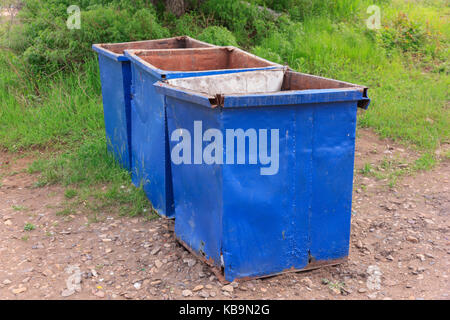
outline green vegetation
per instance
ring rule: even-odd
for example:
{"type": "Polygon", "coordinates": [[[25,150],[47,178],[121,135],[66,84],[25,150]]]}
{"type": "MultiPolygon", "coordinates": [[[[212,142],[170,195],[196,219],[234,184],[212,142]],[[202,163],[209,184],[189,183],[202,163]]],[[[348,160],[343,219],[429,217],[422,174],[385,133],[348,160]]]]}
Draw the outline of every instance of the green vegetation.
{"type": "Polygon", "coordinates": [[[65,190],[65,196],[67,199],[71,199],[75,197],[76,197],[77,193],[77,191],[73,189],[69,189],[71,188],[65,190]]]}
{"type": "Polygon", "coordinates": [[[179,18],[165,11],[162,0],[155,7],[146,0],[79,0],[82,12],[80,29],[69,30],[66,26],[67,8],[73,2],[68,0],[24,0],[22,10],[11,24],[5,17],[0,23],[0,146],[12,152],[37,150],[45,152],[30,168],[29,172],[39,172],[41,177],[36,187],[57,183],[66,186],[67,207],[61,214],[74,213],[80,207],[94,214],[90,221],[98,221],[98,214],[117,207],[121,213],[134,215],[145,213],[153,217],[151,208],[142,190],[131,187],[128,173],[120,168],[106,151],[98,63],[91,49],[91,43],[118,42],[159,38],[184,34],[219,45],[235,45],[270,60],[288,65],[299,71],[367,85],[372,102],[368,110],[359,115],[359,127],[371,127],[382,137],[388,137],[415,148],[421,156],[404,168],[394,164],[384,163],[385,168],[364,167],[363,174],[380,174],[380,178],[393,182],[401,175],[420,170],[428,170],[449,154],[437,155],[442,145],[449,143],[449,59],[448,55],[450,28],[447,21],[450,10],[445,0],[414,1],[386,0],[371,1],[359,0],[280,0],[226,1],[218,0],[190,1],[189,10],[179,18]],[[373,31],[366,26],[367,8],[373,4],[380,6],[381,28],[373,31]]]}
{"type": "Polygon", "coordinates": [[[35,226],[34,225],[30,223],[26,223],[24,227],[24,230],[27,231],[31,231],[35,229],[37,227],[35,226]]]}

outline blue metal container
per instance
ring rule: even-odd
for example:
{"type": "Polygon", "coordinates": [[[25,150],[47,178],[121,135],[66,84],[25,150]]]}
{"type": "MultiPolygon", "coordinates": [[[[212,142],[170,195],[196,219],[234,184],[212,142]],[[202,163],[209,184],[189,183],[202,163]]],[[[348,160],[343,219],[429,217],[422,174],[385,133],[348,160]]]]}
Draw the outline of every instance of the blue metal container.
{"type": "MultiPolygon", "coordinates": [[[[284,272],[312,268],[326,264],[337,264],[348,256],[351,212],[356,119],[357,107],[368,108],[367,87],[290,71],[286,71],[280,82],[278,90],[267,91],[255,89],[248,91],[243,83],[254,83],[251,74],[241,74],[234,94],[228,87],[222,95],[216,87],[217,94],[203,86],[201,90],[195,90],[196,84],[206,81],[207,77],[155,83],[156,90],[165,95],[172,161],[172,172],[176,218],[175,231],[177,239],[191,251],[223,274],[227,281],[272,275],[284,272]]],[[[220,86],[220,79],[210,87],[220,86]]]]}
{"type": "Polygon", "coordinates": [[[255,70],[279,68],[280,66],[233,47],[216,47],[195,49],[142,51],[126,50],[125,55],[130,59],[132,66],[132,94],[131,111],[132,181],[136,186],[143,185],[143,188],[153,207],[161,215],[167,217],[174,217],[173,195],[169,147],[164,101],[164,97],[156,92],[153,84],[157,81],[214,74],[221,74],[255,70]]]}
{"type": "Polygon", "coordinates": [[[131,142],[130,103],[131,69],[129,59],[122,53],[127,49],[165,49],[188,48],[213,47],[215,46],[184,36],[181,37],[124,43],[102,44],[95,44],[91,47],[98,53],[102,91],[107,148],[124,168],[131,170],[131,153],[130,148],[131,142]]]}

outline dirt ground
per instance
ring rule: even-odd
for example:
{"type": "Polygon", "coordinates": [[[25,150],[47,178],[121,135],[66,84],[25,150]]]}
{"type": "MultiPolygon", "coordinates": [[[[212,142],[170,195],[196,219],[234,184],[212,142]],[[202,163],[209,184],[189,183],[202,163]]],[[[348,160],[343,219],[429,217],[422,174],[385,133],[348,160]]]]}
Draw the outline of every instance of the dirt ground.
{"type": "MultiPolygon", "coordinates": [[[[450,249],[448,240],[450,203],[450,161],[443,162],[431,171],[418,173],[402,178],[393,189],[389,189],[384,181],[365,176],[356,171],[349,261],[343,264],[310,271],[293,273],[223,286],[206,265],[196,259],[175,241],[172,233],[173,221],[162,219],[149,221],[143,218],[121,217],[113,213],[103,212],[100,222],[90,223],[86,215],[57,216],[56,212],[62,209],[65,190],[59,186],[36,188],[32,186],[38,177],[24,172],[33,159],[0,152],[0,299],[445,299],[449,299],[449,265],[450,249]],[[37,226],[34,230],[23,230],[27,223],[37,226]]],[[[385,158],[401,157],[414,160],[414,152],[387,140],[381,140],[368,130],[358,130],[355,168],[360,169],[366,163],[377,164],[385,158]]]]}

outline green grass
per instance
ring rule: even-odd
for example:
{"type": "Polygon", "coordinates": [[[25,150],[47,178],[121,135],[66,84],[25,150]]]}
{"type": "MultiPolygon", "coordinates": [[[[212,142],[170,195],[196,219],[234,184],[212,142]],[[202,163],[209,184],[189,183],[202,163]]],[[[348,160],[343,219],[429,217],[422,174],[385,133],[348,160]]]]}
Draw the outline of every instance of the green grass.
{"type": "Polygon", "coordinates": [[[24,231],[31,231],[37,228],[36,227],[36,226],[30,223],[26,223],[24,227],[24,231]]]}
{"type": "Polygon", "coordinates": [[[4,107],[0,109],[0,144],[4,146],[11,151],[33,148],[60,148],[68,144],[81,142],[86,139],[92,138],[94,134],[102,129],[103,125],[100,120],[103,116],[101,104],[99,75],[96,60],[90,60],[85,65],[85,70],[74,70],[73,72],[59,73],[52,78],[31,79],[32,75],[27,73],[26,68],[22,61],[10,52],[3,50],[0,54],[0,69],[8,71],[0,73],[0,100],[4,107]]]}
{"type": "Polygon", "coordinates": [[[67,189],[66,189],[64,194],[67,199],[72,199],[77,196],[77,191],[73,189],[69,189],[71,188],[67,189]]]}
{"type": "Polygon", "coordinates": [[[389,158],[385,158],[378,164],[365,163],[363,167],[358,171],[363,175],[369,177],[374,177],[378,180],[382,180],[387,182],[387,186],[391,188],[395,187],[399,179],[403,176],[415,174],[416,172],[421,171],[429,170],[437,164],[437,158],[429,153],[424,153],[414,161],[409,161],[409,159],[389,158]]]}
{"type": "MultiPolygon", "coordinates": [[[[422,2],[346,0],[342,1],[256,0],[251,2],[267,6],[284,13],[278,20],[268,18],[254,9],[243,8],[240,2],[208,0],[204,6],[177,19],[160,11],[161,23],[175,35],[186,32],[196,38],[208,27],[212,34],[203,35],[212,41],[237,41],[238,45],[256,54],[273,61],[287,64],[299,71],[367,85],[372,102],[368,110],[358,116],[358,126],[372,128],[382,137],[388,137],[417,150],[419,158],[400,168],[401,162],[384,162],[378,166],[366,164],[360,173],[388,180],[389,186],[394,186],[399,177],[420,170],[428,170],[437,164],[442,157],[437,157],[434,152],[449,141],[449,78],[448,49],[450,30],[447,20],[450,11],[445,1],[431,0],[422,2]],[[376,31],[369,30],[365,24],[366,8],[372,4],[380,5],[383,29],[376,31]],[[213,26],[227,27],[230,32],[213,26]]],[[[119,213],[132,215],[143,214],[153,217],[151,207],[142,190],[132,187],[129,174],[121,168],[106,151],[100,83],[97,60],[92,55],[83,62],[48,76],[33,74],[19,54],[0,47],[0,147],[12,152],[36,150],[43,152],[30,167],[29,172],[40,172],[40,178],[35,187],[61,183],[65,188],[66,207],[59,211],[60,215],[72,214],[80,210],[88,212],[91,222],[99,221],[102,214],[116,208],[119,213]]],[[[0,26],[0,40],[7,35],[5,27],[0,26]]],[[[449,159],[448,151],[442,158],[449,159]]]]}
{"type": "Polygon", "coordinates": [[[51,79],[37,79],[33,84],[28,80],[24,80],[29,76],[18,58],[7,51],[0,51],[0,67],[10,72],[0,73],[0,98],[4,107],[0,109],[0,145],[12,152],[22,150],[43,150],[44,152],[28,169],[28,173],[40,173],[40,178],[34,186],[40,187],[57,183],[69,187],[65,192],[65,198],[70,199],[77,197],[80,202],[86,202],[91,210],[106,211],[116,206],[119,213],[132,215],[143,214],[154,217],[151,207],[142,190],[131,186],[129,174],[118,165],[106,150],[98,68],[97,62],[93,59],[87,62],[83,71],[60,73],[51,79]]]}

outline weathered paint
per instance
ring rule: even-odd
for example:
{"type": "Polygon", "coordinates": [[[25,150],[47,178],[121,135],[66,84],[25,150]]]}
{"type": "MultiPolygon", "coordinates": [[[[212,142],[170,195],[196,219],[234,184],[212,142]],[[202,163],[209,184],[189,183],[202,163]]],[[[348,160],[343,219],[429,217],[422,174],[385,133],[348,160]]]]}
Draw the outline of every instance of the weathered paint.
{"type": "Polygon", "coordinates": [[[184,36],[182,37],[134,42],[107,44],[95,44],[91,47],[98,53],[102,91],[104,114],[105,127],[107,142],[107,147],[121,165],[129,171],[131,168],[131,134],[130,103],[131,69],[129,59],[125,56],[123,51],[127,49],[154,49],[187,48],[214,47],[214,45],[209,44],[184,36]]]}
{"type": "Polygon", "coordinates": [[[282,68],[282,67],[233,47],[208,48],[175,50],[126,50],[125,55],[130,59],[132,66],[132,87],[131,118],[132,125],[131,134],[132,182],[137,186],[142,185],[145,192],[158,214],[167,217],[174,217],[174,212],[172,182],[169,145],[164,101],[164,97],[155,91],[153,84],[158,81],[169,79],[175,79],[208,75],[234,73],[238,72],[282,68]],[[208,66],[220,65],[219,62],[212,60],[211,56],[215,58],[221,56],[229,61],[237,55],[240,59],[227,66],[234,68],[216,70],[209,70],[208,66]],[[169,59],[181,59],[187,63],[181,65],[185,71],[163,70],[163,66],[176,67],[180,64],[170,63],[169,59]],[[204,62],[208,60],[211,64],[204,62]]]}
{"type": "MultiPolygon", "coordinates": [[[[202,121],[203,131],[212,128],[219,129],[225,137],[225,129],[279,129],[279,172],[274,175],[260,175],[259,166],[247,164],[234,165],[220,164],[172,164],[173,185],[176,217],[175,226],[176,237],[198,255],[222,270],[227,281],[266,276],[293,270],[300,270],[340,261],[348,256],[352,193],[356,116],[358,105],[366,108],[369,102],[366,88],[325,78],[327,85],[307,81],[311,76],[289,71],[285,75],[283,90],[278,92],[253,94],[241,93],[217,96],[185,89],[161,82],[155,84],[155,88],[165,96],[169,132],[181,128],[194,132],[194,121],[202,121]]],[[[204,147],[210,142],[204,142],[204,147]]]]}

